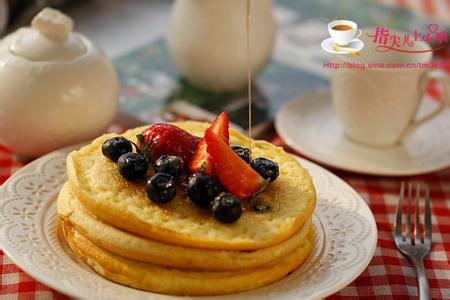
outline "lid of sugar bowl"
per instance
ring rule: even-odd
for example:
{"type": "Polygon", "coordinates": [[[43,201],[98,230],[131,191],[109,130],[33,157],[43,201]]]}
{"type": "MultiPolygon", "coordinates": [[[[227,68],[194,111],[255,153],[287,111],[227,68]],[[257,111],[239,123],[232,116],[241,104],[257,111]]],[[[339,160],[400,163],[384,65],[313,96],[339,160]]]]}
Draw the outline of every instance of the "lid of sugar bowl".
{"type": "Polygon", "coordinates": [[[72,18],[57,10],[50,8],[45,8],[32,19],[31,27],[22,28],[7,36],[1,43],[8,47],[9,52],[14,55],[33,61],[39,62],[46,61],[66,61],[73,60],[85,54],[88,50],[89,46],[87,40],[79,34],[72,31],[74,24],[72,18]]]}

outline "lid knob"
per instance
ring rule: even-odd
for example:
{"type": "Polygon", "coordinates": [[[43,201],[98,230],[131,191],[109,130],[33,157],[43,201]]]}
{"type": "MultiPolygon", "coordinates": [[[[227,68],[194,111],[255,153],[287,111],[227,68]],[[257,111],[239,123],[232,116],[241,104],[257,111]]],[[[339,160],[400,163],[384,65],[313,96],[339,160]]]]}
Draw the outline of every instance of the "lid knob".
{"type": "Polygon", "coordinates": [[[73,20],[68,16],[55,9],[49,8],[45,8],[37,14],[33,19],[31,24],[33,28],[39,31],[40,34],[52,40],[60,42],[64,42],[67,38],[68,34],[73,30],[74,24],[73,20]]]}
{"type": "Polygon", "coordinates": [[[57,10],[50,8],[45,8],[37,14],[32,21],[31,28],[21,28],[10,36],[14,37],[8,49],[14,54],[33,61],[65,61],[75,59],[88,51],[86,46],[88,42],[79,34],[72,31],[74,24],[73,19],[57,10]]]}

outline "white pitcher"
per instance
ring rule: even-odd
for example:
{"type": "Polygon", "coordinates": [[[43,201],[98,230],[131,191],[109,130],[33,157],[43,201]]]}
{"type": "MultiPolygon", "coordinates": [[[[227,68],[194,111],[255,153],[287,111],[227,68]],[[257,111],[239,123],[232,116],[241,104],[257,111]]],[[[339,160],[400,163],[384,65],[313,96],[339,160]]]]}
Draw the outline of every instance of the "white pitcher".
{"type": "Polygon", "coordinates": [[[172,11],[168,35],[168,43],[170,52],[179,71],[195,85],[212,91],[235,91],[244,88],[247,83],[247,44],[246,40],[247,34],[246,28],[247,16],[247,1],[251,1],[250,38],[250,58],[252,73],[255,74],[259,72],[270,57],[272,51],[275,31],[271,0],[177,0],[172,11]]]}

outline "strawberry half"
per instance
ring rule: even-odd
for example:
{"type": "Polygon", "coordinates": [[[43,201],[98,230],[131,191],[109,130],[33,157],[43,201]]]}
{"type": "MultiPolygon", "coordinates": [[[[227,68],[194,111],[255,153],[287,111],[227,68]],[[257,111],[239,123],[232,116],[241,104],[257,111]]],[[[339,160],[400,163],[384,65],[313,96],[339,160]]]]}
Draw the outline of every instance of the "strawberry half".
{"type": "Polygon", "coordinates": [[[176,126],[165,123],[157,123],[150,126],[140,134],[137,137],[138,141],[137,146],[145,155],[153,160],[157,159],[163,154],[173,155],[181,157],[186,164],[189,163],[194,153],[200,138],[192,135],[186,131],[176,126]]]}
{"type": "MultiPolygon", "coordinates": [[[[214,176],[214,168],[208,153],[205,138],[203,138],[197,146],[196,150],[190,163],[188,167],[191,173],[195,173],[202,172],[207,175],[214,176]]],[[[226,112],[222,112],[214,121],[210,128],[216,135],[218,135],[228,146],[229,142],[229,121],[228,116],[226,112]]]]}
{"type": "Polygon", "coordinates": [[[266,181],[248,164],[237,155],[226,142],[212,131],[213,130],[208,129],[205,134],[205,139],[207,146],[207,151],[213,164],[216,173],[223,187],[242,200],[247,199],[262,190],[266,185],[266,181]]]}

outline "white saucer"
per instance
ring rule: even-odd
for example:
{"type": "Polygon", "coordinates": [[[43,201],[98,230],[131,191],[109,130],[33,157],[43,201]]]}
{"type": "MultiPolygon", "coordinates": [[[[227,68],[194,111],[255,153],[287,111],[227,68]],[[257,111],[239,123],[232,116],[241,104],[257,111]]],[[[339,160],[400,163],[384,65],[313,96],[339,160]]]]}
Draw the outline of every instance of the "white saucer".
{"type": "MultiPolygon", "coordinates": [[[[450,109],[446,109],[434,119],[418,128],[403,144],[391,147],[381,148],[367,146],[351,141],[344,136],[342,128],[332,105],[330,91],[326,90],[313,93],[296,99],[285,104],[276,115],[275,126],[278,133],[287,145],[316,161],[332,167],[364,174],[391,176],[417,175],[432,172],[450,167],[450,109]]],[[[425,99],[419,111],[419,115],[437,106],[434,101],[425,99]]]]}
{"type": "Polygon", "coordinates": [[[353,39],[347,46],[343,47],[338,46],[333,40],[332,38],[328,38],[323,41],[322,41],[321,45],[322,49],[329,53],[334,54],[351,54],[347,51],[357,52],[361,51],[364,47],[364,43],[362,40],[358,39],[353,39]],[[336,51],[332,48],[337,47],[341,49],[343,50],[341,51],[336,51]]]}

